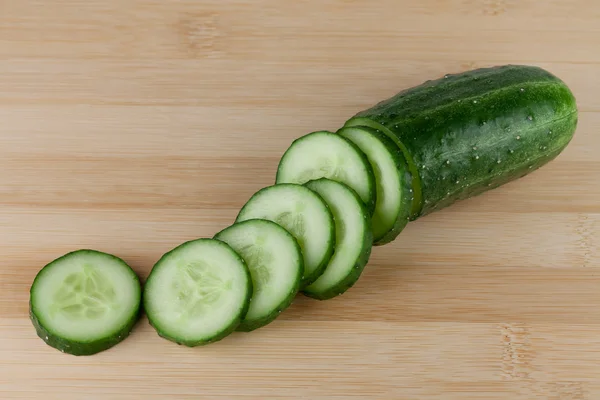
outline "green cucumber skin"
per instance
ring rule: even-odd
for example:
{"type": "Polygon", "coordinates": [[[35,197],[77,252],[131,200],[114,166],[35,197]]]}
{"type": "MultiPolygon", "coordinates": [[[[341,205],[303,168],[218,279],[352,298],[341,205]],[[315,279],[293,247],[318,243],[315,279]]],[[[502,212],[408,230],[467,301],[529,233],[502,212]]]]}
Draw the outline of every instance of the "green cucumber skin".
{"type": "Polygon", "coordinates": [[[573,138],[578,122],[577,104],[574,95],[563,81],[537,66],[508,65],[474,70],[441,78],[404,91],[366,110],[360,112],[346,123],[350,126],[363,125],[380,126],[387,135],[391,134],[405,146],[419,172],[423,202],[419,216],[423,216],[459,201],[475,196],[529,174],[557,157],[573,138]]]}
{"type": "Polygon", "coordinates": [[[120,258],[113,255],[90,249],[80,249],[68,253],[47,264],[37,275],[30,289],[29,316],[37,335],[48,345],[64,353],[76,356],[90,356],[102,352],[111,348],[123,341],[129,336],[142,315],[142,291],[140,279],[136,273],[120,258]],[[44,268],[49,267],[54,263],[60,260],[77,253],[99,253],[110,256],[131,269],[132,277],[137,281],[140,286],[138,305],[131,317],[123,326],[121,330],[110,336],[91,342],[83,342],[64,339],[45,328],[39,319],[32,304],[31,298],[36,281],[42,272],[44,268]]]}
{"type": "MultiPolygon", "coordinates": [[[[395,240],[407,225],[410,220],[412,211],[412,206],[414,201],[413,176],[409,168],[403,151],[396,145],[394,141],[380,131],[376,129],[368,127],[360,127],[358,128],[375,137],[388,149],[390,154],[393,158],[398,170],[403,172],[400,177],[400,184],[403,195],[400,206],[400,211],[393,227],[381,237],[373,237],[373,246],[379,246],[387,244],[395,240]]],[[[337,133],[344,136],[344,130],[350,127],[345,127],[340,129],[337,133]]]]}
{"type": "MultiPolygon", "coordinates": [[[[288,308],[292,303],[299,291],[302,280],[302,275],[305,267],[302,265],[295,279],[297,283],[292,289],[286,297],[273,312],[261,318],[252,321],[242,320],[236,329],[239,332],[249,332],[265,326],[271,323],[279,316],[281,312],[288,308]]],[[[284,230],[288,236],[292,238],[298,253],[302,256],[302,252],[297,240],[288,232],[284,230]]],[[[217,240],[219,240],[219,236],[223,234],[226,230],[232,227],[227,227],[213,237],[217,240]]],[[[251,219],[236,223],[239,224],[249,223],[260,219],[251,219]]],[[[269,220],[259,220],[268,223],[276,224],[269,220]]],[[[300,263],[304,263],[302,257],[299,260],[300,263]]]]}
{"type": "MultiPolygon", "coordinates": [[[[238,253],[233,250],[229,245],[221,241],[217,241],[228,248],[239,260],[245,267],[245,272],[247,276],[247,286],[246,288],[248,295],[240,313],[228,326],[216,335],[207,340],[182,340],[176,337],[170,335],[163,331],[159,324],[154,321],[151,315],[147,315],[149,323],[156,332],[159,337],[183,346],[190,347],[204,346],[221,340],[233,333],[239,325],[246,314],[249,308],[251,296],[253,292],[253,287],[250,272],[245,262],[238,253]]],[[[166,253],[157,261],[145,282],[149,282],[152,278],[152,271],[164,260],[171,256],[174,252],[182,247],[197,241],[216,241],[215,239],[205,238],[200,238],[184,242],[166,253]]],[[[144,300],[148,297],[144,295],[144,300]]]]}
{"type": "MultiPolygon", "coordinates": [[[[370,215],[366,206],[355,191],[348,187],[349,189],[357,200],[364,216],[366,225],[370,229],[366,229],[361,246],[360,256],[356,261],[351,273],[347,275],[345,279],[329,290],[317,292],[311,291],[305,288],[301,292],[306,296],[318,300],[328,300],[343,294],[351,288],[359,279],[370,258],[372,247],[373,239],[370,221],[370,215]]],[[[312,182],[320,180],[316,180],[307,182],[305,185],[310,188],[312,182]]],[[[319,178],[323,180],[328,178],[319,178]]]]}

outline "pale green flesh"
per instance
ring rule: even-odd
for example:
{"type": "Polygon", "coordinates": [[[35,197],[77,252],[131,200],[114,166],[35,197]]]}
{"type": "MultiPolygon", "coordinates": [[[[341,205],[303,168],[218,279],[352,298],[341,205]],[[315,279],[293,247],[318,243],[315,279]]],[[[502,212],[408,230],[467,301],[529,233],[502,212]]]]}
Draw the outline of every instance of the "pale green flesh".
{"type": "Polygon", "coordinates": [[[32,290],[32,307],[44,328],[62,338],[74,341],[89,342],[109,336],[120,329],[130,318],[139,301],[140,290],[139,283],[129,269],[114,258],[93,252],[68,255],[52,264],[47,271],[43,271],[32,290]]]}
{"type": "Polygon", "coordinates": [[[162,332],[185,341],[201,340],[216,335],[227,328],[240,314],[245,305],[248,295],[248,277],[245,271],[245,266],[233,251],[209,241],[198,241],[185,244],[177,248],[161,259],[154,268],[145,288],[145,308],[154,325],[162,332]]]}
{"type": "Polygon", "coordinates": [[[373,235],[376,240],[382,237],[393,228],[401,211],[402,193],[399,172],[395,162],[390,156],[389,151],[376,137],[367,134],[359,129],[347,128],[339,132],[341,134],[356,144],[367,156],[375,174],[377,194],[375,210],[372,220],[373,235]]]}
{"type": "Polygon", "coordinates": [[[296,239],[302,250],[304,261],[304,277],[309,277],[327,261],[331,252],[332,243],[333,221],[325,203],[309,189],[301,186],[284,184],[271,186],[252,197],[243,208],[237,218],[236,222],[252,219],[264,219],[272,221],[283,227],[296,239]]]}
{"type": "Polygon", "coordinates": [[[336,235],[335,251],[325,271],[315,282],[304,289],[311,292],[324,292],[336,286],[349,275],[362,254],[365,236],[370,228],[368,217],[362,208],[357,197],[339,183],[325,180],[319,180],[307,183],[309,187],[323,197],[331,209],[335,219],[336,235]]]}
{"type": "Polygon", "coordinates": [[[253,295],[245,320],[257,320],[265,317],[277,310],[289,297],[291,293],[296,292],[303,272],[302,254],[294,239],[288,232],[278,225],[272,222],[263,220],[250,220],[235,224],[216,235],[215,238],[223,241],[230,245],[246,262],[251,273],[253,284],[253,295]]]}
{"type": "Polygon", "coordinates": [[[360,197],[369,207],[372,203],[373,191],[372,182],[372,172],[368,170],[368,166],[355,147],[340,136],[329,132],[316,132],[307,135],[293,143],[281,159],[277,174],[277,183],[292,183],[303,184],[311,180],[315,180],[319,178],[326,178],[347,184],[357,192],[360,197]]]}

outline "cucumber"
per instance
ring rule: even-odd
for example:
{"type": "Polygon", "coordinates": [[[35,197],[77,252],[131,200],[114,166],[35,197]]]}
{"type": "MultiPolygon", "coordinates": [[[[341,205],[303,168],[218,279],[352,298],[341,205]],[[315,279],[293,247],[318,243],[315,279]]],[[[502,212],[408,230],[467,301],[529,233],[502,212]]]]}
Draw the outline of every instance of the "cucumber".
{"type": "Polygon", "coordinates": [[[357,128],[347,127],[340,129],[337,133],[353,142],[365,153],[374,171],[377,194],[376,199],[376,204],[372,220],[373,240],[375,245],[382,245],[393,241],[404,228],[410,219],[414,193],[412,187],[413,179],[402,151],[391,139],[379,131],[366,127],[357,128]]]}
{"type": "Polygon", "coordinates": [[[289,232],[297,241],[302,251],[304,268],[301,288],[314,282],[324,271],[333,253],[335,244],[335,227],[332,213],[324,200],[312,190],[298,184],[286,183],[288,184],[277,184],[263,188],[254,194],[241,209],[235,221],[240,222],[250,219],[265,219],[277,223],[289,232]]]}
{"type": "Polygon", "coordinates": [[[330,299],[344,293],[356,283],[369,259],[372,247],[373,238],[371,227],[371,218],[364,204],[354,190],[344,184],[324,178],[308,181],[305,186],[319,194],[326,202],[332,211],[335,222],[336,245],[333,255],[324,272],[315,282],[303,289],[303,293],[309,297],[321,300],[330,299]]]}
{"type": "Polygon", "coordinates": [[[78,356],[92,355],[113,347],[128,337],[140,315],[141,297],[141,284],[135,272],[121,259],[113,255],[94,250],[83,249],[71,252],[56,259],[45,266],[39,271],[31,285],[29,311],[31,320],[38,336],[48,345],[62,352],[78,356]]]}
{"type": "Polygon", "coordinates": [[[579,121],[575,97],[566,84],[554,75],[538,67],[517,65],[507,65],[478,69],[444,77],[401,92],[355,115],[344,125],[357,127],[366,126],[378,129],[389,136],[403,149],[411,170],[418,170],[414,200],[419,201],[418,212],[413,219],[451,205],[457,201],[472,197],[529,174],[557,157],[572,139],[579,121]]]}
{"type": "Polygon", "coordinates": [[[346,184],[356,191],[365,204],[369,213],[373,214],[376,202],[375,176],[371,166],[366,156],[355,144],[343,137],[334,133],[326,131],[320,131],[307,134],[293,141],[280,160],[276,176],[276,183],[290,183],[303,184],[309,181],[324,177],[346,184]]]}
{"type": "Polygon", "coordinates": [[[299,290],[302,276],[304,269],[302,252],[297,242],[291,234],[279,225],[271,221],[258,219],[251,219],[231,225],[215,235],[215,239],[223,241],[230,245],[237,253],[241,255],[250,270],[253,284],[253,292],[248,311],[237,328],[238,331],[248,332],[264,326],[275,320],[282,311],[289,307],[299,290]]]}
{"type": "Polygon", "coordinates": [[[221,340],[236,330],[248,310],[253,287],[249,270],[242,258],[226,243],[213,239],[201,238],[183,243],[163,255],[153,267],[144,287],[143,304],[150,323],[160,336],[175,343],[191,347],[203,345],[221,340]]]}

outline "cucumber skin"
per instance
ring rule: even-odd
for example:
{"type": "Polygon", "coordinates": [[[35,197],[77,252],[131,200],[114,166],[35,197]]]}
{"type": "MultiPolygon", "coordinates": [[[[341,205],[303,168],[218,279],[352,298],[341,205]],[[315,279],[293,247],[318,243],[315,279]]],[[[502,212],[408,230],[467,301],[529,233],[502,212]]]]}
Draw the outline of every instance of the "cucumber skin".
{"type": "MultiPolygon", "coordinates": [[[[351,288],[359,279],[370,258],[372,250],[373,237],[371,227],[370,215],[364,203],[358,195],[353,189],[342,183],[347,187],[357,200],[361,208],[367,228],[361,244],[361,248],[360,255],[351,271],[351,273],[347,275],[345,279],[335,286],[326,291],[318,292],[311,291],[305,288],[301,292],[306,296],[318,300],[328,300],[343,294],[351,288]]],[[[310,188],[312,180],[304,184],[310,188]]],[[[316,181],[328,178],[321,178],[313,181],[316,181]]]]}
{"type": "MultiPolygon", "coordinates": [[[[407,225],[411,217],[412,207],[414,200],[413,175],[410,171],[409,167],[403,152],[389,137],[377,129],[366,127],[360,127],[363,131],[374,136],[387,148],[395,163],[398,170],[403,171],[400,184],[403,196],[401,200],[400,211],[393,227],[384,235],[378,238],[373,237],[373,246],[380,246],[394,241],[407,225]]],[[[337,133],[343,136],[345,130],[351,127],[340,128],[337,133]]]]}
{"type": "MultiPolygon", "coordinates": [[[[160,325],[155,322],[150,315],[146,314],[150,325],[153,327],[159,337],[183,346],[190,347],[204,346],[221,340],[233,333],[239,325],[241,321],[246,314],[249,308],[250,300],[253,290],[252,281],[249,270],[245,262],[238,253],[233,250],[229,245],[221,241],[217,241],[228,248],[241,262],[244,266],[248,284],[246,289],[248,294],[244,305],[238,317],[233,320],[230,325],[214,336],[209,339],[203,340],[182,340],[168,334],[161,329],[160,325]]],[[[161,261],[165,259],[178,249],[189,244],[199,241],[211,241],[215,242],[218,240],[207,238],[199,238],[182,243],[166,253],[157,261],[153,268],[159,265],[161,261]]],[[[152,277],[152,270],[146,281],[148,283],[152,277]]],[[[147,298],[146,293],[144,293],[144,300],[147,298]]]]}
{"type": "Polygon", "coordinates": [[[477,69],[427,82],[399,93],[357,114],[346,122],[347,126],[367,125],[376,127],[404,144],[419,172],[423,202],[418,216],[423,216],[459,201],[475,196],[527,175],[556,158],[569,143],[574,135],[578,121],[576,100],[572,92],[562,80],[539,67],[518,65],[507,65],[477,69]]]}
{"type": "Polygon", "coordinates": [[[32,304],[31,298],[33,294],[32,290],[38,277],[45,268],[50,266],[54,263],[68,256],[79,253],[99,253],[113,258],[131,269],[125,261],[118,257],[111,254],[89,249],[80,249],[68,253],[52,261],[40,270],[33,283],[30,290],[29,312],[29,316],[37,335],[48,345],[62,352],[76,356],[87,356],[99,353],[113,347],[127,338],[142,315],[142,309],[141,305],[142,299],[142,292],[140,279],[136,273],[132,270],[132,275],[137,281],[140,287],[138,306],[134,313],[120,331],[113,335],[93,342],[80,342],[61,338],[45,328],[36,314],[32,304]]]}
{"type": "MultiPolygon", "coordinates": [[[[279,315],[279,314],[290,306],[298,293],[300,289],[300,285],[302,281],[302,276],[304,269],[302,253],[301,249],[296,239],[288,232],[283,228],[282,228],[292,239],[300,255],[299,261],[302,265],[295,280],[297,282],[288,295],[273,312],[257,320],[251,321],[242,320],[236,329],[236,331],[243,332],[250,332],[267,325],[275,320],[279,315]]],[[[259,220],[274,224],[281,227],[270,220],[250,219],[236,223],[239,224],[243,224],[251,221],[255,221],[259,220]]],[[[220,240],[219,235],[231,227],[227,227],[218,233],[213,237],[217,240],[220,240]]]]}

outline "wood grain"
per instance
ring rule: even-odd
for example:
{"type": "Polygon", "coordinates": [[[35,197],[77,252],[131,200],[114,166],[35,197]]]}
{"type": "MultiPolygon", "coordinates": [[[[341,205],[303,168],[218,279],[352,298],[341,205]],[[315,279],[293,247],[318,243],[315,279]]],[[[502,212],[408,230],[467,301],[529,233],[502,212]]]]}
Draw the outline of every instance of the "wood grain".
{"type": "Polygon", "coordinates": [[[590,0],[488,0],[362,1],[356,0],[258,1],[59,0],[0,0],[0,307],[0,399],[201,399],[516,399],[588,400],[600,398],[600,156],[600,25],[600,3],[590,0]],[[290,309],[269,326],[249,334],[236,333],[221,342],[201,348],[186,349],[160,339],[143,318],[130,338],[111,350],[92,357],[65,356],[39,341],[27,317],[28,289],[42,265],[72,249],[89,247],[118,254],[144,278],[160,255],[187,239],[212,235],[232,222],[241,205],[257,190],[273,182],[278,158],[294,138],[314,130],[338,128],[350,115],[403,89],[450,72],[506,63],[533,63],[556,73],[573,88],[581,112],[578,130],[572,143],[554,162],[525,178],[411,223],[395,243],[375,249],[361,281],[345,295],[322,303],[299,296],[290,309]]]}

